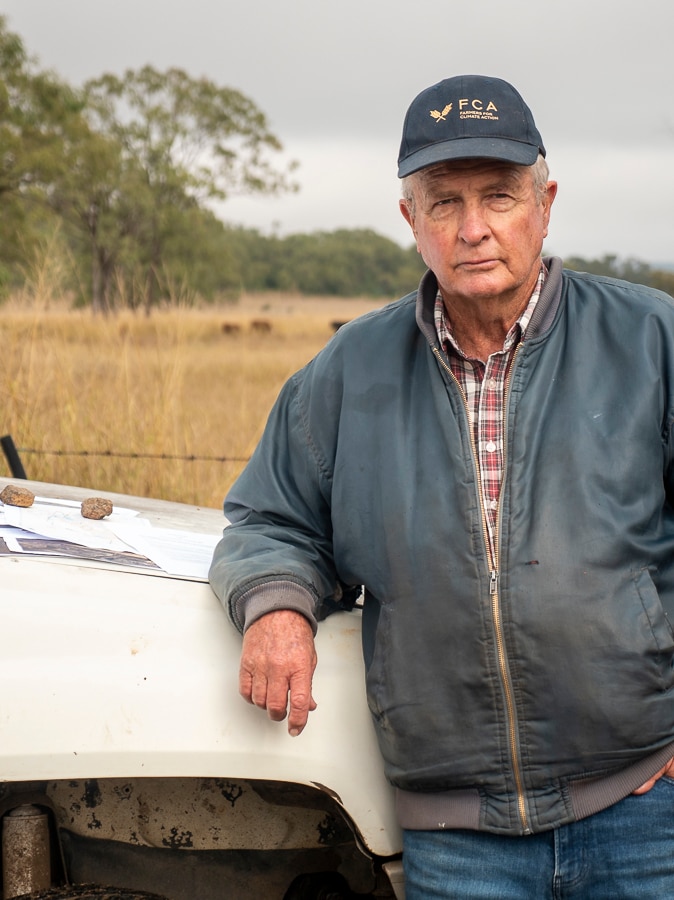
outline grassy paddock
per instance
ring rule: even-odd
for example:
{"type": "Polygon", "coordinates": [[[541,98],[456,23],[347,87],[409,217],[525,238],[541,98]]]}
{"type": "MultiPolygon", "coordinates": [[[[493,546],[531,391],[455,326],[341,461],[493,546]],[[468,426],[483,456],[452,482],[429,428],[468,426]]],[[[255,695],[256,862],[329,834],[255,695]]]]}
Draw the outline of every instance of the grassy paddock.
{"type": "MultiPolygon", "coordinates": [[[[308,298],[285,295],[244,296],[236,305],[203,310],[169,309],[146,314],[125,312],[105,318],[59,308],[58,302],[32,309],[11,302],[0,309],[0,390],[2,415],[0,433],[12,435],[29,478],[220,508],[223,496],[257,443],[274,399],[286,378],[317,353],[333,333],[331,322],[348,320],[381,304],[369,300],[308,298]],[[117,458],[114,454],[144,454],[228,458],[224,461],[117,458]],[[89,456],[66,455],[88,450],[89,456]]],[[[6,461],[0,453],[0,474],[10,475],[6,461]]]]}

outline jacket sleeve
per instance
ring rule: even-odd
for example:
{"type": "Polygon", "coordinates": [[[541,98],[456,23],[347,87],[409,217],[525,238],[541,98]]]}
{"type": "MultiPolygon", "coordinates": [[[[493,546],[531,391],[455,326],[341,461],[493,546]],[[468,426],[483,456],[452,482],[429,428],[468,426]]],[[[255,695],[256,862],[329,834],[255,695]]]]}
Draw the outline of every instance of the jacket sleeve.
{"type": "Polygon", "coordinates": [[[257,618],[274,609],[294,609],[307,617],[315,631],[321,603],[340,591],[333,561],[330,498],[332,477],[331,464],[312,438],[310,427],[312,363],[286,382],[271,413],[261,440],[246,468],[234,484],[225,501],[225,515],[230,523],[216,549],[209,575],[210,582],[234,625],[242,632],[257,618]]]}

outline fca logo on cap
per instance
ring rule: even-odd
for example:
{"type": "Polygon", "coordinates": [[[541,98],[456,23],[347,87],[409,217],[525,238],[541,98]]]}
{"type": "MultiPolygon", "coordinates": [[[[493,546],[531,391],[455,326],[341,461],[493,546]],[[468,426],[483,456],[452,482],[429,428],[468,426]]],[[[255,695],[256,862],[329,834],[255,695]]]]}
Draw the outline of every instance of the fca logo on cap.
{"type": "MultiPolygon", "coordinates": [[[[497,108],[493,102],[489,101],[485,109],[483,100],[477,99],[470,100],[465,98],[458,100],[460,113],[468,107],[477,112],[486,112],[484,113],[498,112],[497,108]]],[[[434,109],[429,111],[431,116],[436,122],[445,121],[447,115],[452,109],[453,104],[451,103],[445,106],[442,112],[434,109]]]]}
{"type": "Polygon", "coordinates": [[[482,100],[476,99],[470,101],[467,99],[461,99],[459,102],[459,109],[462,110],[469,105],[476,111],[497,112],[497,108],[494,103],[490,101],[485,109],[482,100]]]}
{"type": "Polygon", "coordinates": [[[446,105],[442,111],[434,110],[430,110],[430,114],[437,122],[446,120],[446,115],[450,112],[452,108],[452,103],[446,105]]]}

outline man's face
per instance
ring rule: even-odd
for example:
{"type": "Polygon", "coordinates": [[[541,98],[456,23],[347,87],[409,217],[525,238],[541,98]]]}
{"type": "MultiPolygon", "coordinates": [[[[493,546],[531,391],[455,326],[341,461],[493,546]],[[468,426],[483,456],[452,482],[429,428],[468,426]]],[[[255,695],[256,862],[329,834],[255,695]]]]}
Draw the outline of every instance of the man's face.
{"type": "Polygon", "coordinates": [[[524,304],[533,290],[540,266],[540,253],[548,228],[550,209],[556,193],[556,184],[549,181],[543,191],[535,190],[532,168],[484,160],[436,165],[420,172],[413,180],[413,204],[401,200],[401,211],[411,226],[420,252],[426,264],[435,274],[446,302],[463,303],[498,299],[508,303],[524,304]]]}

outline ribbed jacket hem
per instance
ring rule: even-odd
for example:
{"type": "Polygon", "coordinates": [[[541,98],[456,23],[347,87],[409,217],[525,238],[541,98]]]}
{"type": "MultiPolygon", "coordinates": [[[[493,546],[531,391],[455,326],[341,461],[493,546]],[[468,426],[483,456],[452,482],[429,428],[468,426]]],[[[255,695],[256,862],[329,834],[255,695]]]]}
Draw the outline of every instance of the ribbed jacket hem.
{"type": "MultiPolygon", "coordinates": [[[[418,830],[468,829],[483,830],[481,822],[483,801],[477,789],[469,789],[438,792],[421,792],[396,789],[396,811],[399,824],[403,829],[418,830]]],[[[655,775],[674,755],[674,742],[625,769],[605,777],[581,778],[567,783],[567,788],[574,820],[578,820],[597,813],[623,799],[655,775]]],[[[560,787],[560,808],[566,808],[561,796],[560,787]]],[[[553,826],[537,829],[533,823],[534,831],[546,830],[553,826]]],[[[560,825],[568,822],[560,821],[560,825]]]]}

